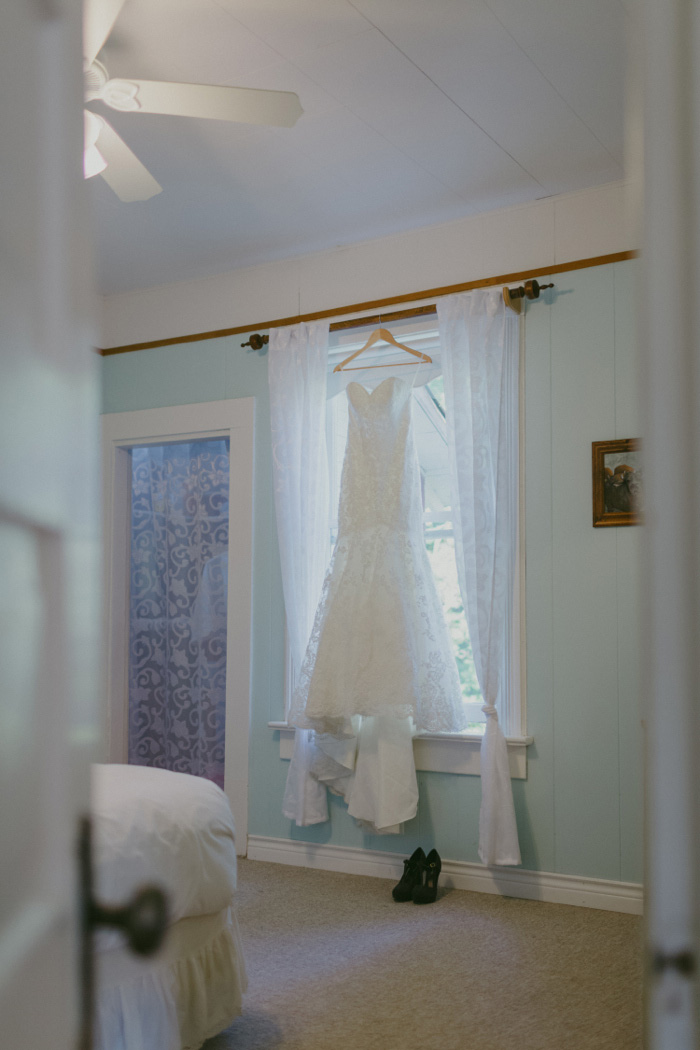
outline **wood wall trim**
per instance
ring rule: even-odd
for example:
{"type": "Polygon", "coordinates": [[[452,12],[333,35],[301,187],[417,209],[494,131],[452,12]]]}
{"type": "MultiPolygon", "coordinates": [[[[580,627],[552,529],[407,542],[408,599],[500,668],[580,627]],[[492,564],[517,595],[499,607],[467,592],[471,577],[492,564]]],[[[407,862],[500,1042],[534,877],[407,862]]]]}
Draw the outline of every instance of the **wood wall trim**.
{"type": "MultiPolygon", "coordinates": [[[[464,283],[435,288],[384,299],[369,301],[306,314],[253,323],[235,327],[131,344],[109,348],[97,349],[101,357],[153,348],[218,338],[331,317],[431,298],[437,298],[454,293],[473,290],[478,288],[521,281],[533,277],[533,268],[523,271],[495,276],[464,283]]],[[[637,256],[637,251],[628,251],[588,258],[541,268],[535,272],[546,276],[627,260],[637,256]]]]}

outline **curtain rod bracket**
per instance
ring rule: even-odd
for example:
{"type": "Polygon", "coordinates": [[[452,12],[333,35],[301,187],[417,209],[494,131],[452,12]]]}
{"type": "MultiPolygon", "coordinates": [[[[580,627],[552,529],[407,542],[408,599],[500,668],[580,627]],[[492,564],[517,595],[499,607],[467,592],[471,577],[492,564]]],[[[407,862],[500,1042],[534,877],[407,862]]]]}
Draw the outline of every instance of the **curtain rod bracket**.
{"type": "Polygon", "coordinates": [[[540,291],[554,287],[553,283],[542,285],[535,279],[529,279],[522,285],[515,288],[510,288],[506,286],[503,289],[503,299],[506,306],[512,309],[516,313],[520,315],[523,297],[532,300],[539,298],[540,291]]]}
{"type": "Polygon", "coordinates": [[[243,347],[250,346],[253,350],[258,351],[262,349],[263,345],[269,343],[269,335],[262,335],[258,333],[253,333],[250,337],[248,341],[240,344],[243,347]]]}

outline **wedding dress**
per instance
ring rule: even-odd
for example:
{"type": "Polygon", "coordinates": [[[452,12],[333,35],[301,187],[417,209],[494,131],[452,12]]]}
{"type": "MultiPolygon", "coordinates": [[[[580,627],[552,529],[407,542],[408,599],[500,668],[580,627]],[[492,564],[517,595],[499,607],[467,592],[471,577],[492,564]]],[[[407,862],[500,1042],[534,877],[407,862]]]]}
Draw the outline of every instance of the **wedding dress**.
{"type": "Polygon", "coordinates": [[[316,759],[311,772],[346,797],[350,814],[378,830],[411,818],[418,801],[411,738],[413,731],[457,731],[467,728],[457,670],[441,606],[425,548],[419,466],[413,438],[411,416],[412,386],[397,377],[388,377],[370,393],[355,381],[346,386],[349,405],[348,437],[341,479],[338,536],[290,709],[289,722],[300,728],[315,729],[316,759]]]}

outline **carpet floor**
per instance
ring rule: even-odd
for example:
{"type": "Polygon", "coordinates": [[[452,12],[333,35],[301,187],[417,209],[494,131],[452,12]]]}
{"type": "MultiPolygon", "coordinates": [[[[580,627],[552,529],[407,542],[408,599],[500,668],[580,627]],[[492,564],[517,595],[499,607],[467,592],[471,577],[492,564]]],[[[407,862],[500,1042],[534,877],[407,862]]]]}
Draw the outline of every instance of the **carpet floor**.
{"type": "Polygon", "coordinates": [[[445,889],[431,905],[397,904],[391,898],[392,881],[242,860],[239,869],[238,913],[249,977],[243,1013],[225,1032],[206,1042],[204,1050],[331,1050],[342,1046],[373,1050],[600,1050],[639,1050],[642,1046],[642,919],[616,913],[445,889]]]}

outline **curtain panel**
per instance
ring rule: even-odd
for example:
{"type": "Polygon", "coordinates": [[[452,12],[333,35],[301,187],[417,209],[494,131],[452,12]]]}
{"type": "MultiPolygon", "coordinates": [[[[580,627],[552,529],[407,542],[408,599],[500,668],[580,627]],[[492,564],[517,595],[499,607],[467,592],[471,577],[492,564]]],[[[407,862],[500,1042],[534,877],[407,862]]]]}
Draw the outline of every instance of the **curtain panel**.
{"type": "Polygon", "coordinates": [[[517,317],[505,308],[500,289],[481,289],[442,298],[437,303],[444,382],[455,544],[459,584],[466,612],[478,681],[483,694],[486,723],[481,749],[481,775],[482,795],[479,836],[479,856],[486,865],[516,865],[521,862],[505,738],[499,720],[506,639],[510,630],[509,615],[514,578],[517,525],[517,441],[513,440],[512,426],[517,426],[518,405],[519,332],[517,317]]]}
{"type": "MultiPolygon", "coordinates": [[[[312,628],[328,562],[330,541],[328,524],[329,490],[326,432],[326,396],[329,322],[321,321],[271,329],[268,362],[273,465],[273,481],[288,639],[294,668],[300,668],[312,628]]],[[[309,771],[314,755],[312,732],[297,729],[283,803],[283,815],[303,826],[328,820],[326,787],[311,776],[309,771]]]]}

